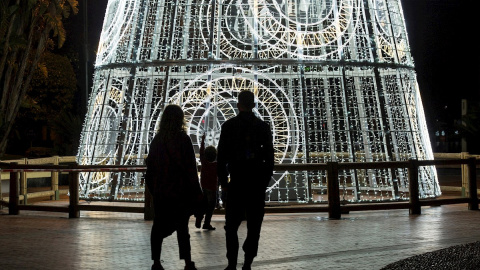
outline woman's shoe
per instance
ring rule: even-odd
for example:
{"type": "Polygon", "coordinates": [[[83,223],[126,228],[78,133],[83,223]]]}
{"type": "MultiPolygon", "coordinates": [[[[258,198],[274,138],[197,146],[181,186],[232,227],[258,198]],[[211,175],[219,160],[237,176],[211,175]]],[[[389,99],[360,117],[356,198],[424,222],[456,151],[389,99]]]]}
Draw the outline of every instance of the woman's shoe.
{"type": "Polygon", "coordinates": [[[184,270],[197,270],[196,266],[195,268],[195,263],[193,262],[188,262],[190,263],[186,263],[184,270]]]}
{"type": "Polygon", "coordinates": [[[164,270],[163,266],[160,264],[154,264],[153,266],[152,264],[151,270],[164,270]]]}

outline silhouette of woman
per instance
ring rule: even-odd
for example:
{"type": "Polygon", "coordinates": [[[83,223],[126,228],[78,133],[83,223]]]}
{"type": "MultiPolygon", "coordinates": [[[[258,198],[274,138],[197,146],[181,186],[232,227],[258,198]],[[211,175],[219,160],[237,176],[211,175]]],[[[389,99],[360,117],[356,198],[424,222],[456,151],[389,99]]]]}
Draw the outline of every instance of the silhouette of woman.
{"type": "Polygon", "coordinates": [[[168,105],[163,112],[161,119],[159,132],[155,136],[150,146],[147,162],[146,184],[153,197],[155,215],[151,233],[151,248],[153,264],[152,270],[164,269],[160,261],[161,251],[163,239],[167,237],[176,230],[180,256],[185,261],[185,270],[196,269],[191,257],[190,237],[188,227],[189,219],[195,210],[195,206],[202,196],[202,191],[199,183],[195,155],[191,140],[185,131],[184,114],[181,108],[176,105],[168,105]]]}

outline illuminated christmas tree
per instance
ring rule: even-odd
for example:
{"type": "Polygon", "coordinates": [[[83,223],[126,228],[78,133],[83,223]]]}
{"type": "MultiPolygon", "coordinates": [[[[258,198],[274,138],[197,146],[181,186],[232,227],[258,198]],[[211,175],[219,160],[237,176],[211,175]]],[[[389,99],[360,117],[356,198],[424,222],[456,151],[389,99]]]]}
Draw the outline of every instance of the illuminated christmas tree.
{"type": "MultiPolygon", "coordinates": [[[[78,162],[83,165],[137,165],[144,164],[150,142],[157,131],[162,110],[169,103],[179,104],[185,111],[189,133],[197,151],[202,133],[207,135],[207,145],[217,145],[222,122],[237,114],[236,99],[239,91],[253,91],[256,96],[255,113],[272,127],[277,163],[298,163],[403,161],[412,158],[421,160],[433,158],[414,67],[410,52],[400,0],[109,0],[98,50],[93,87],[78,154],[78,162]]],[[[355,201],[408,199],[407,169],[396,169],[342,170],[339,175],[342,200],[355,201]]],[[[326,201],[326,175],[325,171],[299,172],[277,171],[272,178],[266,196],[269,201],[326,201]]],[[[143,173],[102,173],[81,173],[81,197],[90,199],[143,200],[143,173]]],[[[420,167],[420,196],[437,197],[440,193],[435,167],[420,167]]]]}

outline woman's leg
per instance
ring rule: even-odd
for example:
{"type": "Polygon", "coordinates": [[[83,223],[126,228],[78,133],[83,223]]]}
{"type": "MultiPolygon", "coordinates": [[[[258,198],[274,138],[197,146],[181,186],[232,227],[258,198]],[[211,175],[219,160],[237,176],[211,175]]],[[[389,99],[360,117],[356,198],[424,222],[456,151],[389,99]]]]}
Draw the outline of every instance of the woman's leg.
{"type": "Polygon", "coordinates": [[[160,263],[161,252],[163,240],[164,237],[162,233],[162,228],[161,224],[162,222],[161,217],[163,216],[161,212],[161,206],[160,208],[161,203],[158,199],[154,198],[154,210],[155,214],[152,228],[151,233],[150,241],[151,243],[151,257],[154,262],[154,266],[155,265],[160,263]]]}
{"type": "Polygon", "coordinates": [[[180,259],[186,260],[185,261],[185,268],[183,269],[190,270],[196,270],[195,264],[191,259],[191,254],[190,237],[189,233],[188,226],[190,215],[186,214],[183,215],[185,216],[183,216],[178,219],[177,218],[178,223],[177,232],[177,238],[179,247],[180,259]]]}
{"type": "Polygon", "coordinates": [[[163,238],[158,228],[158,225],[154,224],[157,223],[154,221],[152,228],[150,242],[151,240],[151,256],[152,260],[160,262],[162,244],[163,242],[163,238]]]}
{"type": "Polygon", "coordinates": [[[188,214],[184,214],[180,216],[176,219],[177,225],[177,238],[179,247],[179,251],[180,259],[184,259],[186,263],[191,261],[191,254],[190,237],[189,233],[188,224],[190,216],[188,214]]]}
{"type": "Polygon", "coordinates": [[[151,257],[154,262],[160,262],[161,254],[163,239],[167,237],[172,234],[175,230],[176,226],[171,220],[173,213],[169,208],[161,207],[166,205],[166,203],[154,197],[154,212],[155,214],[151,234],[150,240],[151,244],[151,257]]]}

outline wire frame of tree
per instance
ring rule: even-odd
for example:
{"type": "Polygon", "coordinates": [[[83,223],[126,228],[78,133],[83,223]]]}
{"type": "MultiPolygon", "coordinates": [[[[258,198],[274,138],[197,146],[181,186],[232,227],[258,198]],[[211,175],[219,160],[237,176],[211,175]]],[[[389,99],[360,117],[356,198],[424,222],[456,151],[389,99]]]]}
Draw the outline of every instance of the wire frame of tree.
{"type": "MultiPolygon", "coordinates": [[[[178,104],[184,109],[190,137],[198,154],[201,136],[206,133],[206,145],[217,145],[222,123],[237,114],[236,102],[239,91],[252,91],[256,98],[255,114],[270,125],[273,134],[276,163],[372,162],[434,159],[410,51],[400,0],[259,0],[109,0],[99,46],[93,87],[79,147],[78,162],[83,165],[143,165],[151,141],[158,129],[163,108],[168,104],[178,104]]],[[[352,203],[373,201],[408,200],[408,171],[401,169],[342,169],[339,174],[341,200],[352,203]]],[[[326,202],[326,171],[275,171],[265,195],[267,202],[326,202]]],[[[144,199],[144,173],[118,173],[100,172],[81,174],[81,198],[95,200],[117,200],[140,201],[144,199]]],[[[420,167],[420,197],[425,198],[441,195],[435,167],[420,167]]]]}

